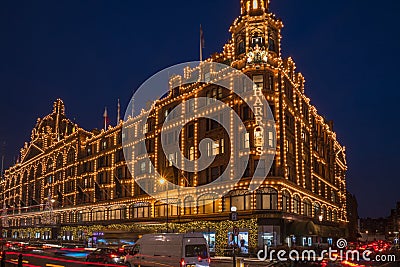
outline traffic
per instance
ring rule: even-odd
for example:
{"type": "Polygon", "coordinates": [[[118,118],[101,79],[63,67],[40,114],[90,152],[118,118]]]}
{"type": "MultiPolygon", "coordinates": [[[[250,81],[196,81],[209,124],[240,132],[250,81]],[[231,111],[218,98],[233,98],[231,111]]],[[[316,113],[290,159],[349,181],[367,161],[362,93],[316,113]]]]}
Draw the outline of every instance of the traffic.
{"type": "MultiPolygon", "coordinates": [[[[156,234],[144,234],[133,242],[99,242],[99,247],[89,247],[79,244],[68,243],[60,244],[55,244],[36,241],[30,242],[3,241],[1,244],[6,266],[18,266],[36,267],[40,266],[53,267],[94,266],[135,267],[139,266],[186,267],[219,267],[232,266],[233,257],[211,257],[207,241],[201,233],[188,233],[184,234],[170,233],[160,233],[156,234]]],[[[349,243],[343,250],[344,254],[337,251],[329,256],[325,249],[320,247],[317,255],[323,255],[322,259],[316,260],[311,259],[306,261],[291,261],[283,262],[276,258],[263,263],[254,258],[241,258],[237,260],[237,267],[249,266],[253,267],[260,266],[290,266],[343,267],[394,266],[399,266],[400,253],[398,247],[391,242],[381,241],[362,242],[349,243]],[[354,257],[356,251],[361,255],[368,255],[369,261],[354,257]],[[352,252],[347,256],[346,251],[352,252]]]]}

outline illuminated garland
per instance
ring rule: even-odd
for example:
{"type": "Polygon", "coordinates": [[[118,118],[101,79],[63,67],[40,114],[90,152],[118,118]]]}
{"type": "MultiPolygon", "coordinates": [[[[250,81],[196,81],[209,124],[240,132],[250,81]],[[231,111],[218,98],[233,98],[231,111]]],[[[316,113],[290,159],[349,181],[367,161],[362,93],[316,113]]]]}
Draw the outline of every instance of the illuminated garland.
{"type": "MultiPolygon", "coordinates": [[[[250,219],[246,220],[241,220],[237,222],[225,221],[216,222],[208,221],[194,221],[186,223],[169,223],[169,231],[177,233],[183,233],[199,231],[206,231],[208,230],[216,233],[216,255],[221,256],[224,254],[224,250],[227,246],[228,232],[231,232],[234,226],[240,229],[247,229],[249,236],[249,251],[255,251],[258,245],[258,227],[256,219],[250,219]]],[[[78,240],[78,232],[83,232],[90,236],[92,236],[94,232],[117,231],[144,233],[155,233],[166,232],[166,224],[160,224],[148,225],[146,224],[114,224],[106,226],[95,225],[91,226],[79,226],[75,227],[71,226],[65,226],[61,228],[62,234],[65,232],[70,232],[74,240],[78,240]]]]}

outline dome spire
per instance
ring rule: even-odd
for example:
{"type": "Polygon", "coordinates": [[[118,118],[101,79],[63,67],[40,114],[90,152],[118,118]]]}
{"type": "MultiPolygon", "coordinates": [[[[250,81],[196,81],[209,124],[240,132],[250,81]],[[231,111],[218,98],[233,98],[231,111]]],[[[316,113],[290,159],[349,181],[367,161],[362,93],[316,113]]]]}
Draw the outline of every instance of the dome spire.
{"type": "Polygon", "coordinates": [[[269,6],[269,0],[241,0],[241,14],[244,15],[259,15],[267,11],[269,6]]]}

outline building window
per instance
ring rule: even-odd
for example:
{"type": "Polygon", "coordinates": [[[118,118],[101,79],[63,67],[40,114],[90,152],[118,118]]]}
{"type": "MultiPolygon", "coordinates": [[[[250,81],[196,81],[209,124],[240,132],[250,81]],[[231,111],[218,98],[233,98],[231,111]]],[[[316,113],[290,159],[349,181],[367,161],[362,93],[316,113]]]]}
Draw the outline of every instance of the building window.
{"type": "Polygon", "coordinates": [[[189,126],[188,124],[187,133],[187,137],[189,138],[193,138],[194,136],[194,124],[190,124],[189,126]]]}
{"type": "Polygon", "coordinates": [[[267,188],[262,190],[258,190],[256,194],[256,206],[258,210],[277,210],[278,193],[276,189],[271,188],[267,188]]]}
{"type": "Polygon", "coordinates": [[[220,168],[218,167],[212,167],[211,170],[211,180],[214,181],[219,178],[220,172],[219,174],[220,168]]]}
{"type": "Polygon", "coordinates": [[[230,195],[223,198],[224,203],[223,204],[223,210],[226,211],[230,211],[231,207],[236,207],[238,211],[239,210],[241,211],[250,210],[253,208],[251,207],[252,201],[252,194],[248,194],[244,191],[233,191],[229,194],[230,195]]]}
{"type": "Polygon", "coordinates": [[[263,89],[264,85],[264,80],[263,75],[255,75],[254,77],[253,75],[254,90],[260,89],[261,90],[263,89]]]}
{"type": "Polygon", "coordinates": [[[186,197],[184,201],[184,214],[186,215],[190,215],[194,213],[195,202],[191,196],[187,197],[186,197]]]}
{"type": "Polygon", "coordinates": [[[214,141],[210,144],[212,144],[212,155],[215,156],[221,154],[223,154],[225,151],[224,143],[224,139],[221,139],[219,140],[214,141]]]}
{"type": "Polygon", "coordinates": [[[103,141],[102,142],[102,146],[101,144],[102,150],[108,149],[107,148],[107,141],[105,140],[103,141]]]}
{"type": "Polygon", "coordinates": [[[146,162],[141,162],[140,165],[140,174],[145,174],[146,172],[146,162]]]}
{"type": "Polygon", "coordinates": [[[312,217],[312,205],[310,201],[309,200],[305,200],[304,203],[304,215],[310,217],[312,217]]]}
{"type": "Polygon", "coordinates": [[[317,220],[321,214],[322,216],[321,209],[321,208],[319,204],[317,203],[315,203],[314,206],[314,216],[317,220]]]}
{"type": "Polygon", "coordinates": [[[268,131],[268,146],[271,148],[273,148],[274,144],[274,133],[270,131],[269,133],[268,131]]]}
{"type": "Polygon", "coordinates": [[[189,160],[191,161],[194,161],[195,159],[195,147],[193,146],[192,145],[189,149],[189,154],[188,152],[189,156],[189,160]]]}
{"type": "Polygon", "coordinates": [[[253,0],[253,9],[258,9],[258,0],[253,0]]]}
{"type": "Polygon", "coordinates": [[[276,49],[275,40],[270,36],[268,39],[268,43],[269,49],[270,51],[274,51],[275,53],[276,49]]]}
{"type": "Polygon", "coordinates": [[[92,151],[91,147],[88,147],[87,150],[87,156],[88,156],[92,155],[92,151]]]}
{"type": "Polygon", "coordinates": [[[282,210],[285,212],[289,212],[291,211],[290,194],[288,191],[283,191],[282,196],[282,210]]]}
{"type": "Polygon", "coordinates": [[[297,195],[295,195],[293,199],[293,212],[296,214],[300,214],[301,212],[300,208],[301,206],[301,201],[299,196],[297,195]]]}
{"type": "Polygon", "coordinates": [[[245,132],[243,138],[242,147],[245,149],[249,149],[250,147],[250,134],[247,132],[245,132]]]}
{"type": "Polygon", "coordinates": [[[188,99],[187,105],[188,113],[193,113],[195,110],[195,101],[194,99],[190,99],[189,101],[188,99]]]}
{"type": "Polygon", "coordinates": [[[136,203],[130,207],[130,217],[133,218],[145,218],[150,217],[150,204],[146,203],[136,203]]]}
{"type": "Polygon", "coordinates": [[[254,36],[252,39],[252,46],[254,49],[257,45],[258,47],[262,47],[264,46],[264,42],[263,38],[258,36],[254,36]]]}
{"type": "Polygon", "coordinates": [[[217,204],[215,196],[211,195],[212,194],[209,194],[199,197],[198,202],[198,213],[201,214],[208,214],[215,213],[217,210],[217,204]]]}
{"type": "Polygon", "coordinates": [[[169,167],[174,165],[173,164],[176,162],[177,156],[177,154],[175,153],[172,153],[168,154],[167,166],[169,167]]]}
{"type": "Polygon", "coordinates": [[[245,43],[242,39],[238,44],[238,52],[239,56],[240,54],[244,54],[245,52],[245,43]]]}
{"type": "Polygon", "coordinates": [[[272,91],[274,90],[274,79],[273,75],[269,75],[268,78],[268,89],[272,91]]]}

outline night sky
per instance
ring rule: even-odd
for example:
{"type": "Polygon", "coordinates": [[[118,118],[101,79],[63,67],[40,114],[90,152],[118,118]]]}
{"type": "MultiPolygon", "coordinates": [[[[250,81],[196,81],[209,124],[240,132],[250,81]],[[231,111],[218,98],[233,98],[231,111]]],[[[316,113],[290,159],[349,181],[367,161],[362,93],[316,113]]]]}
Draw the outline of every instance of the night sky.
{"type": "MultiPolygon", "coordinates": [[[[5,153],[7,166],[11,164],[25,141],[29,141],[31,131],[38,117],[42,117],[51,112],[53,100],[60,98],[65,101],[67,116],[85,129],[102,128],[103,107],[108,106],[111,122],[115,125],[117,98],[121,99],[122,108],[126,107],[134,89],[153,74],[166,67],[179,63],[199,59],[199,23],[203,25],[206,45],[205,55],[222,51],[222,46],[229,38],[228,28],[240,12],[240,0],[186,1],[104,1],[100,0],[68,1],[20,1],[8,0],[0,2],[0,142],[6,146],[1,150],[5,153]]],[[[335,121],[335,130],[341,143],[346,146],[349,171],[347,175],[348,189],[358,197],[360,216],[387,216],[400,198],[400,176],[397,168],[400,161],[400,147],[398,110],[400,95],[398,67],[400,42],[399,20],[400,2],[395,0],[368,1],[358,0],[317,1],[312,0],[272,0],[271,9],[284,22],[283,39],[283,54],[294,58],[299,71],[305,75],[307,82],[306,93],[321,114],[335,121]]]]}

